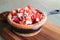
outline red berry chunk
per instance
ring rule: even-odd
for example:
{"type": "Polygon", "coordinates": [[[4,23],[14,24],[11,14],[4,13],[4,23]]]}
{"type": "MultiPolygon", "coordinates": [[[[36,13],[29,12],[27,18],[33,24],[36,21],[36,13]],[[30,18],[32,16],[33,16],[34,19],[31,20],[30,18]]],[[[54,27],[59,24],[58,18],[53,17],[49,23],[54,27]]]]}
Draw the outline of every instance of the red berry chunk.
{"type": "Polygon", "coordinates": [[[17,23],[19,23],[19,19],[16,17],[17,18],[13,18],[13,21],[17,23]]]}
{"type": "Polygon", "coordinates": [[[25,20],[26,21],[24,17],[23,20],[18,23],[22,24],[25,24],[25,20]]]}
{"type": "Polygon", "coordinates": [[[36,10],[29,5],[28,4],[28,8],[34,13],[36,13],[36,10]]]}
{"type": "Polygon", "coordinates": [[[25,24],[25,21],[20,21],[19,23],[21,24],[25,24]]]}
{"type": "Polygon", "coordinates": [[[17,16],[17,14],[15,10],[14,10],[11,12],[12,16],[17,16]]]}

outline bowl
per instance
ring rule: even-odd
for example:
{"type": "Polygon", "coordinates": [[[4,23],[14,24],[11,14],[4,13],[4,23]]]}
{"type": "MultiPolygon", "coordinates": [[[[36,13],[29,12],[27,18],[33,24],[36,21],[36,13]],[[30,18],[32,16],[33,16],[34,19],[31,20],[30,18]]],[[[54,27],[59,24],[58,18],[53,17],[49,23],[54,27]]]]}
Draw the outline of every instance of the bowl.
{"type": "Polygon", "coordinates": [[[12,17],[11,13],[10,12],[7,18],[9,24],[13,26],[11,28],[13,31],[14,32],[18,35],[25,36],[23,37],[28,37],[33,36],[39,33],[43,24],[46,22],[47,18],[46,14],[45,13],[38,10],[37,9],[38,12],[43,14],[43,16],[42,20],[37,23],[36,23],[29,25],[19,24],[15,22],[11,19],[12,17]]]}

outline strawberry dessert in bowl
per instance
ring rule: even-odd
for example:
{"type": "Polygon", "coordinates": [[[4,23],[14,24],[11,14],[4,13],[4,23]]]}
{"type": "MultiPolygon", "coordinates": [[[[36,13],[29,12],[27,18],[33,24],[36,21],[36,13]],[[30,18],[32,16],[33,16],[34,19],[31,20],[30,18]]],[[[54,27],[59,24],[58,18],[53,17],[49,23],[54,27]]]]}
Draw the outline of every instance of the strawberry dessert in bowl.
{"type": "Polygon", "coordinates": [[[13,31],[14,32],[18,35],[25,36],[26,37],[33,36],[39,33],[43,24],[46,22],[46,18],[47,18],[45,13],[42,12],[38,10],[33,8],[29,5],[27,7],[23,8],[19,8],[16,10],[12,10],[9,14],[7,18],[9,24],[13,26],[11,28],[13,31]]]}

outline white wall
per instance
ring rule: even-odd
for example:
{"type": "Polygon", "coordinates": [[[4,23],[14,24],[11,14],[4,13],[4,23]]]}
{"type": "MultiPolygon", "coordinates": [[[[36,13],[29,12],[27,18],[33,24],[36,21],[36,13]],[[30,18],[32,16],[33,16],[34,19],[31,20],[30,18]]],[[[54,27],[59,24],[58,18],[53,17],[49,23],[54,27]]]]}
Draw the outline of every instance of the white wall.
{"type": "Polygon", "coordinates": [[[47,11],[53,10],[56,9],[60,9],[60,1],[58,0],[28,0],[31,5],[42,10],[47,11]]]}
{"type": "Polygon", "coordinates": [[[37,8],[44,11],[48,11],[56,9],[60,9],[60,0],[0,0],[0,12],[8,10],[15,9],[20,7],[24,7],[28,5],[26,4],[30,4],[35,8],[37,8]]]}

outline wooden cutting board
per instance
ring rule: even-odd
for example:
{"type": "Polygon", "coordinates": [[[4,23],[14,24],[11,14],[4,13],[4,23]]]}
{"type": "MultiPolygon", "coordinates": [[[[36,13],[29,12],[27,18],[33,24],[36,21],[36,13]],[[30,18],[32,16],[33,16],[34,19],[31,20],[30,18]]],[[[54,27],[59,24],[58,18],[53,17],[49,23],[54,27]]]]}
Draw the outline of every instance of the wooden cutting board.
{"type": "Polygon", "coordinates": [[[58,27],[50,23],[46,22],[41,29],[40,33],[34,36],[30,37],[25,37],[19,36],[13,33],[6,27],[2,30],[2,36],[7,40],[60,40],[60,27],[58,27]]]}

